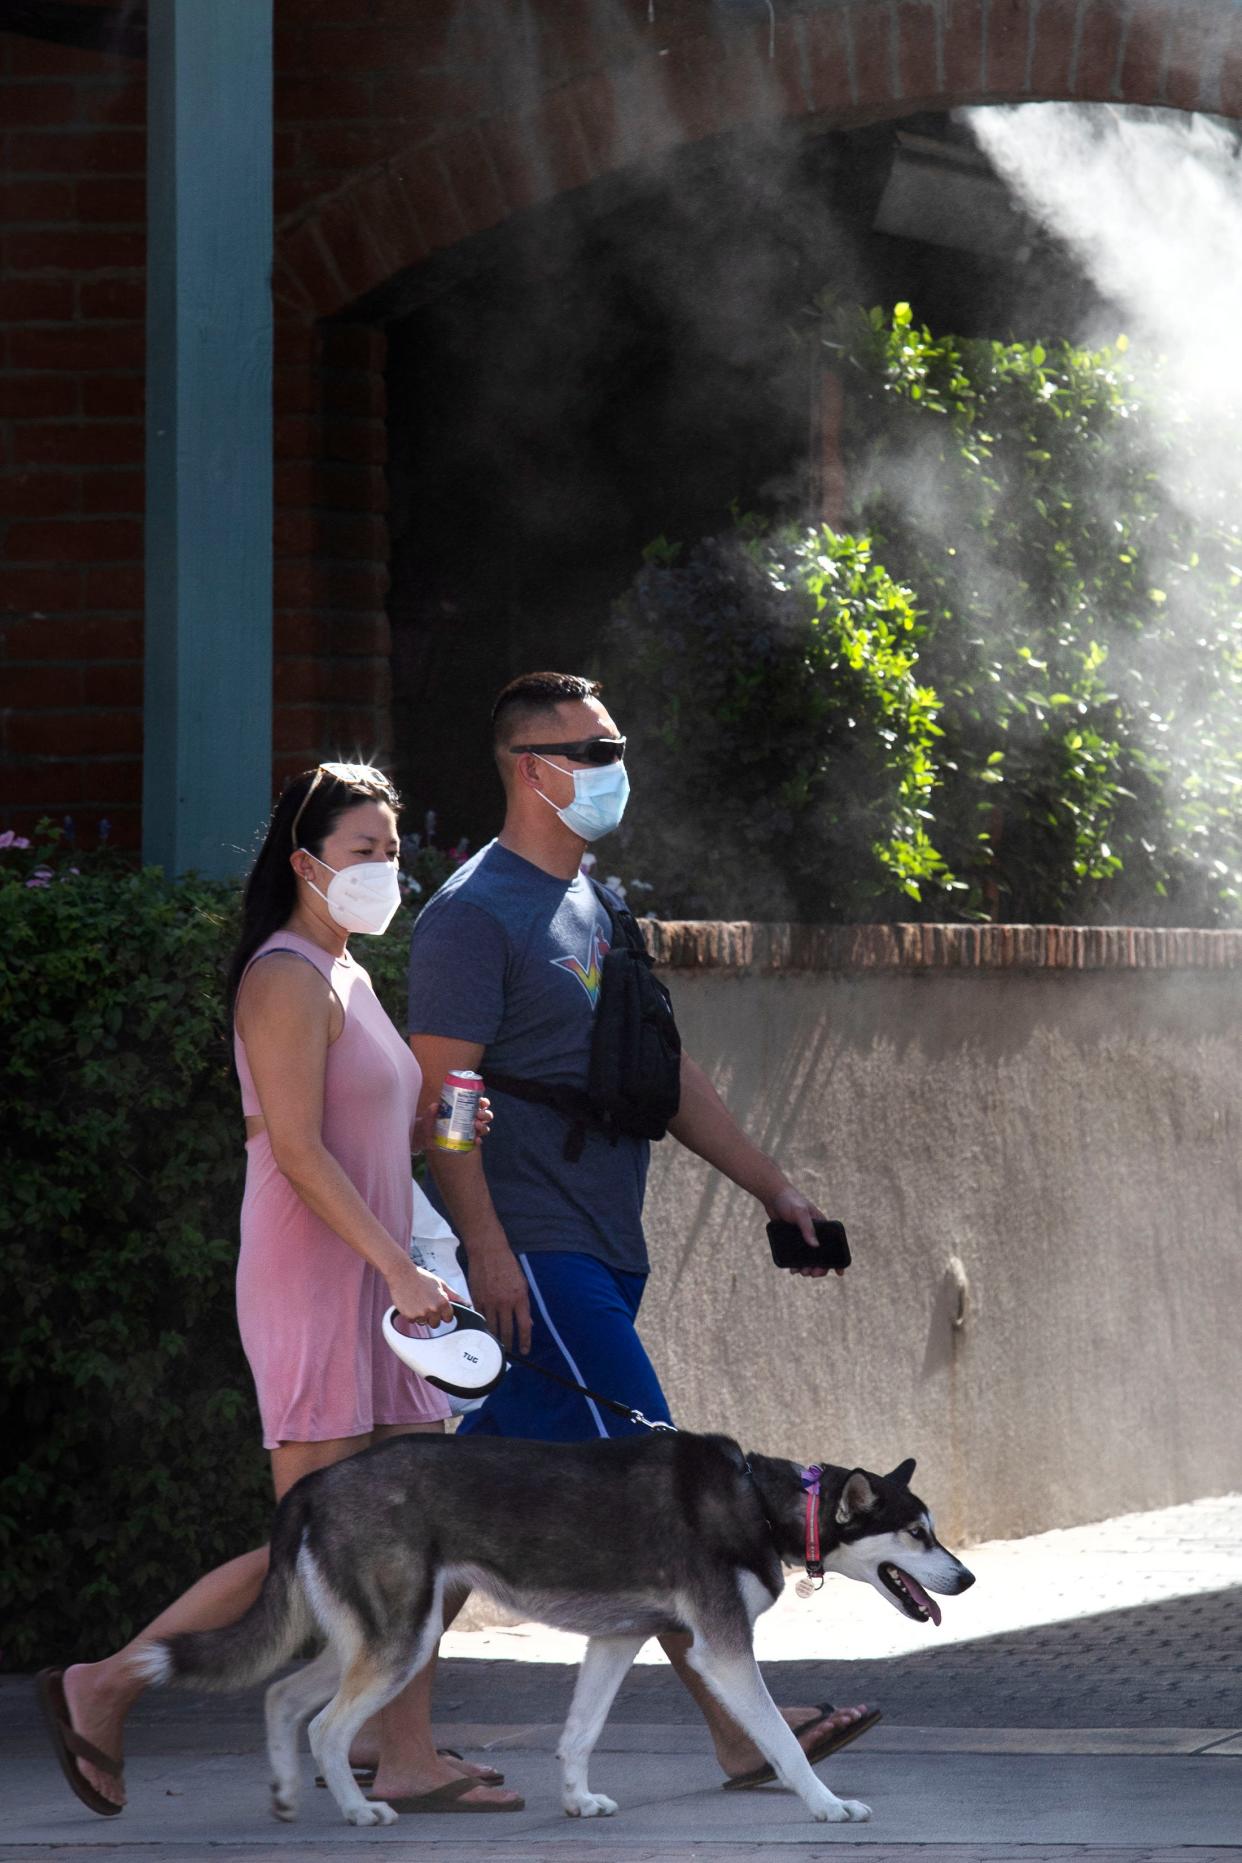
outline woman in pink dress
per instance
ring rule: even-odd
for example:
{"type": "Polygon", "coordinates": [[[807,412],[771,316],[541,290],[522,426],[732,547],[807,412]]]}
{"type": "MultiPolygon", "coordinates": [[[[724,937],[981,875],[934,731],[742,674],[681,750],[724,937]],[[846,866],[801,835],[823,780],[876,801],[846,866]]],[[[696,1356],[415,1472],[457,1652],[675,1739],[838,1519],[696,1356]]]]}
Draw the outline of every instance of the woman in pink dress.
{"type": "MultiPolygon", "coordinates": [[[[246,889],[243,930],[231,971],[235,1051],[245,1117],[247,1165],[237,1280],[237,1318],[255,1384],[277,1500],[300,1477],[397,1433],[443,1429],[449,1407],[441,1394],[403,1366],[383,1342],[379,1321],[390,1304],[409,1320],[430,1325],[451,1317],[447,1288],[408,1256],[412,1208],[410,1160],[421,1080],[418,1066],[347,947],[350,934],[384,932],[398,905],[396,794],[383,774],[361,765],[325,764],[291,782],[277,805],[246,889]]],[[[119,1758],[124,1718],[143,1688],[132,1660],[150,1638],[234,1622],[250,1605],[266,1572],[267,1548],[259,1548],[207,1574],[125,1648],[102,1662],[42,1673],[39,1691],[67,1779],[82,1801],[103,1815],[115,1815],[126,1801],[119,1758]]],[[[517,1810],[523,1800],[496,1788],[501,1775],[435,1750],[430,1729],[431,1664],[379,1716],[376,1796],[449,1810],[517,1810]]]]}

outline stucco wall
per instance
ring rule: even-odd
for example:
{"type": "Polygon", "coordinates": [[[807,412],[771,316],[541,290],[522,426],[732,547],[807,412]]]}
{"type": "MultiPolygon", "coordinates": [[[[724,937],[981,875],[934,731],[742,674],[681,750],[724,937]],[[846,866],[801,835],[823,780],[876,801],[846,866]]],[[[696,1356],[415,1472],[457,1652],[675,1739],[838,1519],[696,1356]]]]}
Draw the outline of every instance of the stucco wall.
{"type": "Polygon", "coordinates": [[[700,964],[668,973],[687,1047],[705,1067],[746,1129],[849,1231],[855,1262],[844,1280],[798,1280],[772,1268],[758,1206],[670,1140],[654,1148],[647,1213],[653,1267],[641,1327],[681,1424],[726,1430],[756,1449],[888,1469],[907,1453],[918,1457],[917,1486],[952,1539],[1012,1536],[1242,1487],[1239,1217],[1242,1213],[1240,976],[1221,969],[982,970],[723,970],[700,964]],[[953,1327],[960,1303],[953,1258],[966,1273],[965,1324],[953,1327]]]}

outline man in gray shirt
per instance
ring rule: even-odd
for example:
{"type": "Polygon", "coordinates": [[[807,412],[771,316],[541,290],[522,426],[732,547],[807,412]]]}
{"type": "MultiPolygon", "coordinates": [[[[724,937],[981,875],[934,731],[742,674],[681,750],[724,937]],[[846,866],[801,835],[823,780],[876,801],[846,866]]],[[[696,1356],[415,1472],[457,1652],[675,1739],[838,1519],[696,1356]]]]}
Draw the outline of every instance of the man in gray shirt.
{"type": "MultiPolygon", "coordinates": [[[[628,792],[623,741],[593,682],[570,674],[538,673],[517,678],[501,692],[493,711],[494,747],[507,802],[501,834],[448,881],[421,913],[412,939],[409,978],[409,1040],[424,1075],[424,1105],[434,1104],[447,1071],[470,1068],[551,1088],[585,1089],[602,961],[615,935],[607,908],[580,870],[586,846],[618,825],[628,792]]],[[[586,1129],[578,1156],[566,1157],[567,1119],[555,1106],[493,1089],[498,1114],[486,1145],[462,1154],[432,1152],[433,1194],[465,1246],[472,1299],[504,1344],[559,1375],[621,1399],[652,1420],[669,1421],[667,1405],[634,1325],[649,1265],[641,1221],[649,1142],[586,1129]]],[[[742,1132],[700,1068],[683,1053],[680,1106],[669,1133],[756,1198],[769,1217],[795,1222],[812,1244],[819,1211],[742,1132]]],[[[465,1431],[554,1441],[613,1435],[638,1427],[606,1415],[593,1401],[538,1377],[511,1375],[460,1427],[465,1431]]],[[[686,1636],[668,1636],[661,1644],[706,1715],[728,1783],[762,1783],[772,1772],[685,1661],[686,1636]]],[[[820,1759],[855,1736],[867,1710],[785,1709],[810,1757],[820,1759]]]]}

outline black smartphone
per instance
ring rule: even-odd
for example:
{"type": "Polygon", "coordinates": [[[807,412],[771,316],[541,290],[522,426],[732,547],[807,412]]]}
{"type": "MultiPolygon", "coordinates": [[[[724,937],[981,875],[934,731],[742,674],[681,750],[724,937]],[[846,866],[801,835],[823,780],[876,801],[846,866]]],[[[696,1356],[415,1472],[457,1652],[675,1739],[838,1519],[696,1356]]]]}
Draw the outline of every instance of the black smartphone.
{"type": "Polygon", "coordinates": [[[782,1268],[823,1267],[834,1270],[848,1268],[852,1259],[844,1225],[836,1220],[817,1220],[814,1225],[820,1247],[815,1248],[807,1243],[798,1225],[792,1222],[774,1221],[767,1224],[767,1233],[774,1263],[782,1268]]]}

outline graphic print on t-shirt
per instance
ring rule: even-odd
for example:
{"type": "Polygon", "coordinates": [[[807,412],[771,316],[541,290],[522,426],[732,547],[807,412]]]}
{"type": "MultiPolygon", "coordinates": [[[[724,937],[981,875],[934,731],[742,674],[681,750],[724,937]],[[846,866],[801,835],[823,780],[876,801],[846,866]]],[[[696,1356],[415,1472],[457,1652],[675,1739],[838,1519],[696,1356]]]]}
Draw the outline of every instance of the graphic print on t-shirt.
{"type": "Polygon", "coordinates": [[[597,924],[592,933],[586,966],[575,955],[566,955],[548,960],[555,966],[565,969],[581,983],[594,1009],[597,1003],[602,979],[602,962],[611,947],[597,924]]]}
{"type": "MultiPolygon", "coordinates": [[[[484,1071],[587,1091],[595,1023],[603,997],[604,952],[618,942],[606,909],[582,874],[567,883],[494,841],[462,864],[416,920],[411,946],[408,1027],[422,1033],[481,1045],[484,1071]]],[[[567,1123],[555,1108],[505,1094],[502,1112],[483,1152],[487,1188],[514,1253],[587,1255],[622,1273],[646,1274],[649,1264],[640,1220],[650,1149],[646,1140],[587,1131],[582,1157],[571,1165],[563,1157],[567,1123]]]]}

